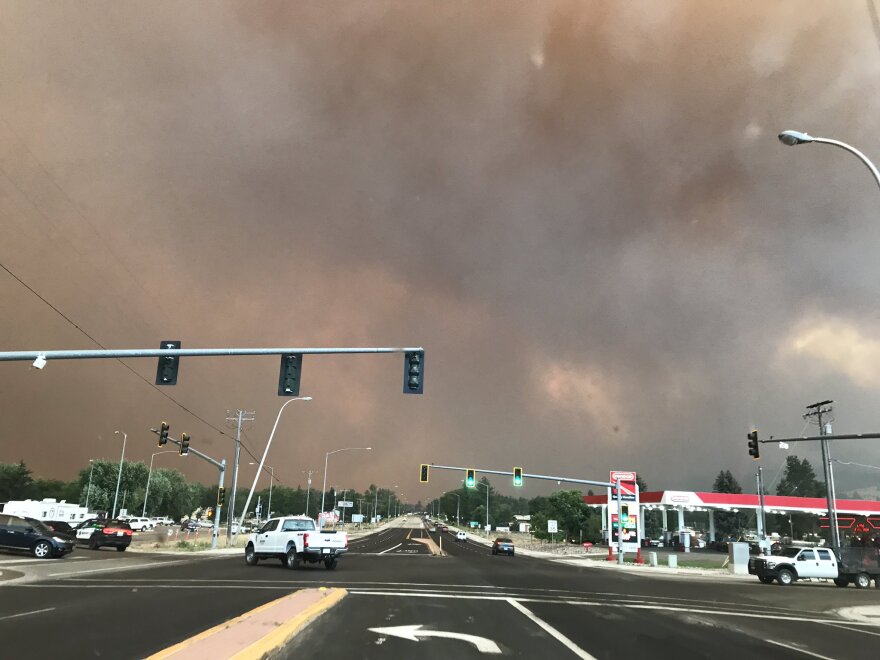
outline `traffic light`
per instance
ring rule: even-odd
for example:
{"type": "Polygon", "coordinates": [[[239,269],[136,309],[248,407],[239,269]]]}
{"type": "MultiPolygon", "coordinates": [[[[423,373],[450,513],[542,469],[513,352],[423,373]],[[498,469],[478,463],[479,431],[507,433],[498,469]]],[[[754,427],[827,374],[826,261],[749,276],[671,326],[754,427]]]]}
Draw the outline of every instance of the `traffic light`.
{"type": "Polygon", "coordinates": [[[759,443],[758,438],[758,434],[757,430],[754,430],[748,434],[747,433],[749,451],[749,455],[755,460],[759,460],[760,456],[759,443]]]}
{"type": "Polygon", "coordinates": [[[476,488],[476,473],[475,469],[466,469],[466,478],[465,483],[468,488],[476,488]]]}
{"type": "Polygon", "coordinates": [[[217,493],[217,507],[219,508],[225,506],[225,489],[223,486],[219,486],[217,493]]]}
{"type": "Polygon", "coordinates": [[[404,378],[403,393],[418,394],[423,394],[424,362],[424,351],[405,352],[404,371],[404,378]]]}
{"type": "Polygon", "coordinates": [[[421,464],[420,469],[420,482],[425,483],[429,482],[429,464],[421,464]]]}
{"type": "Polygon", "coordinates": [[[523,471],[521,467],[514,467],[513,472],[513,485],[518,487],[523,485],[523,471]]]}
{"type": "Polygon", "coordinates": [[[167,444],[168,438],[168,434],[170,429],[170,425],[167,422],[163,421],[161,423],[159,436],[158,443],[157,447],[162,447],[167,444]]]}
{"type": "Polygon", "coordinates": [[[182,433],[180,438],[179,455],[183,456],[188,454],[190,441],[190,437],[187,433],[182,433]]]}
{"type": "Polygon", "coordinates": [[[299,396],[302,359],[303,355],[299,353],[293,354],[285,354],[281,356],[281,361],[279,378],[278,393],[279,396],[299,396]]]}
{"type": "MultiPolygon", "coordinates": [[[[156,385],[176,385],[179,365],[179,358],[176,356],[163,356],[158,358],[158,363],[156,379],[156,385]]],[[[160,342],[160,349],[177,349],[181,348],[181,341],[173,341],[168,340],[160,342]]]]}

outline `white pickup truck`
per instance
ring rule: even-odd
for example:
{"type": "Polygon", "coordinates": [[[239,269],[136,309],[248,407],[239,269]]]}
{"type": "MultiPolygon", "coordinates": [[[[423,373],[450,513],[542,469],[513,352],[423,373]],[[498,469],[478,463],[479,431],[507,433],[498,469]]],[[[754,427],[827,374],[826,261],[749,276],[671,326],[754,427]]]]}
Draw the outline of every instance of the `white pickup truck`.
{"type": "Polygon", "coordinates": [[[248,565],[254,566],[262,559],[278,559],[290,569],[298,568],[301,562],[317,563],[322,561],[327,569],[335,569],[340,556],[349,550],[347,532],[339,531],[319,530],[312,518],[304,516],[287,516],[268,520],[256,533],[250,535],[245,550],[245,558],[248,565]]]}
{"type": "Polygon", "coordinates": [[[809,548],[789,547],[783,549],[780,555],[762,555],[750,558],[748,568],[750,574],[756,575],[762,583],[769,584],[776,580],[780,585],[787,586],[799,579],[831,579],[838,587],[845,587],[852,582],[859,588],[868,588],[873,580],[880,589],[880,549],[864,547],[847,547],[839,549],[839,558],[833,548],[809,548]]]}

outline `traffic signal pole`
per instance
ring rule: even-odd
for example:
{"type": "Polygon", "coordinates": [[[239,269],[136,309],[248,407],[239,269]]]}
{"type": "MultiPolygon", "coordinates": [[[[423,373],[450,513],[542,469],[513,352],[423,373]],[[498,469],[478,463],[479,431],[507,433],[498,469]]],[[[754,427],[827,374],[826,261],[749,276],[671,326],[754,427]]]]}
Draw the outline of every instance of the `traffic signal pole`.
{"type": "MultiPolygon", "coordinates": [[[[219,462],[196,449],[190,446],[186,455],[193,454],[206,461],[216,467],[219,471],[218,490],[224,487],[225,474],[226,468],[226,462],[224,458],[219,462]]],[[[222,506],[218,504],[215,509],[214,522],[212,534],[212,549],[217,549],[218,545],[219,529],[219,523],[222,511],[222,506]]],[[[180,447],[181,442],[169,436],[166,440],[180,447]]],[[[155,434],[160,435],[160,430],[152,428],[150,430],[155,434]]]]}

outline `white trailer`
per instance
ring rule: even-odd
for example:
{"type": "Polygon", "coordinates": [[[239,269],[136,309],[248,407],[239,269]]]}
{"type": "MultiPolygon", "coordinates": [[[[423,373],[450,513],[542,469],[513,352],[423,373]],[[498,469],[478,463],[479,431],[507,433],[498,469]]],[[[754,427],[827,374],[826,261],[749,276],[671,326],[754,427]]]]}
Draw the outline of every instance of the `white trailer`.
{"type": "Polygon", "coordinates": [[[60,502],[53,498],[47,498],[42,500],[9,501],[4,504],[2,513],[6,514],[32,518],[42,521],[62,521],[74,526],[89,518],[95,517],[94,513],[90,515],[87,508],[74,503],[67,503],[64,499],[60,502]]]}

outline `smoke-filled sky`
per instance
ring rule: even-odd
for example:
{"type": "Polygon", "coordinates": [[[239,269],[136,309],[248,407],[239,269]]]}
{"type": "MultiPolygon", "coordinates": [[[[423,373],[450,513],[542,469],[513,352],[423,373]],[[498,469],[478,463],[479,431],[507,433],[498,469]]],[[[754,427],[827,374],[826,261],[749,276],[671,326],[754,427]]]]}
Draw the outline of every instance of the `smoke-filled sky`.
{"type": "MultiPolygon", "coordinates": [[[[418,463],[428,462],[605,480],[610,468],[639,470],[651,488],[706,489],[723,468],[754,488],[745,435],[756,424],[763,437],[802,434],[804,405],[834,398],[836,432],[880,432],[880,225],[878,188],[857,158],[827,145],[784,147],[775,135],[787,127],[846,141],[878,158],[880,56],[872,0],[691,2],[232,2],[0,2],[0,264],[0,278],[2,351],[97,347],[148,348],[179,338],[185,347],[292,346],[425,346],[425,395],[402,395],[402,356],[305,356],[302,393],[315,399],[287,406],[267,461],[286,485],[305,484],[302,470],[323,470],[325,452],[342,447],[373,446],[331,456],[328,485],[364,489],[370,482],[396,486],[413,503],[457,486],[455,474],[434,472],[429,486],[418,485],[418,463]]],[[[156,441],[148,429],[164,419],[209,455],[233,458],[226,410],[256,410],[244,440],[254,452],[262,452],[283,399],[277,397],[278,357],[183,358],[177,387],[154,389],[155,359],[50,362],[42,372],[23,362],[0,363],[3,425],[0,462],[23,460],[39,475],[71,479],[92,458],[119,458],[119,429],[128,432],[127,457],[149,461],[156,441]]],[[[880,444],[866,441],[835,445],[840,460],[880,465],[880,444]]],[[[217,478],[213,467],[169,454],[155,461],[206,482],[217,478]]],[[[838,487],[876,485],[878,472],[840,464],[838,487]]],[[[765,444],[763,463],[770,483],[786,452],[765,444]]],[[[557,487],[527,482],[525,497],[557,487]]],[[[796,453],[816,460],[818,448],[799,446],[796,453]]],[[[245,453],[242,481],[255,475],[245,453]]]]}

